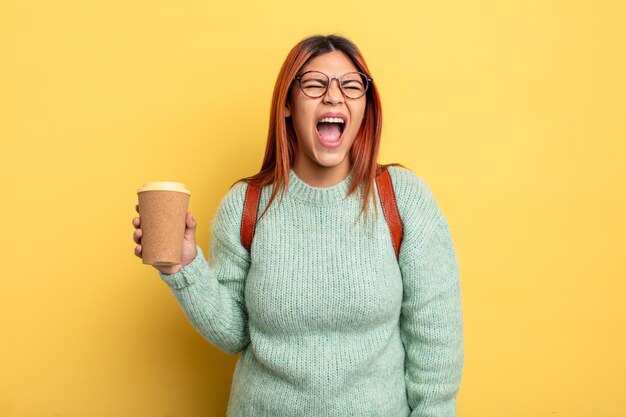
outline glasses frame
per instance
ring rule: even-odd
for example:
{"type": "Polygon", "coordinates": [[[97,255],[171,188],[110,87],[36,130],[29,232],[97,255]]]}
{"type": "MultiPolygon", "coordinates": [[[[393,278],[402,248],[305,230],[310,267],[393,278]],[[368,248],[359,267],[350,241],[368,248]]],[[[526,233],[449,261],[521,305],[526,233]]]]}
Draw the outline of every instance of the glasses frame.
{"type": "Polygon", "coordinates": [[[314,70],[310,70],[295,76],[294,80],[298,81],[299,86],[304,95],[310,98],[319,98],[325,96],[328,92],[333,79],[337,79],[339,88],[342,94],[346,99],[355,100],[359,99],[366,95],[366,94],[369,89],[369,84],[373,83],[373,79],[369,77],[365,74],[359,71],[353,71],[340,75],[328,75],[323,72],[314,70]],[[310,73],[314,72],[322,74],[327,77],[328,82],[325,91],[320,95],[316,96],[312,96],[306,93],[302,85],[301,78],[306,74],[310,73]],[[363,94],[355,98],[349,97],[343,89],[342,84],[343,77],[350,74],[358,74],[362,76],[366,81],[365,88],[363,94]]]}

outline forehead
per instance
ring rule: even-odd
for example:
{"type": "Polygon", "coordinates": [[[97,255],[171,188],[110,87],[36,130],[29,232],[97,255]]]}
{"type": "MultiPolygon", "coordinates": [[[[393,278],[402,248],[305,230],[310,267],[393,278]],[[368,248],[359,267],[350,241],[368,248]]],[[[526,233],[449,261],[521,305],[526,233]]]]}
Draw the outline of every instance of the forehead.
{"type": "Polygon", "coordinates": [[[359,70],[345,53],[338,51],[333,51],[315,57],[301,68],[300,72],[308,71],[310,70],[321,71],[330,75],[337,75],[359,70]]]}

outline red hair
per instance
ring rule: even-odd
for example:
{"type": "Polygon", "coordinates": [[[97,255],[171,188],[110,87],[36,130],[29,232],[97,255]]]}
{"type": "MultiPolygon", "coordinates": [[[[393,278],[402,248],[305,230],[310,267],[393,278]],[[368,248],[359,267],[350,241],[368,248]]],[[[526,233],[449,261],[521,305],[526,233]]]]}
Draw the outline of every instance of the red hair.
{"type": "MultiPolygon", "coordinates": [[[[316,35],[304,39],[294,46],[283,63],[274,88],[271,105],[270,119],[265,154],[261,169],[257,174],[238,180],[261,187],[273,184],[273,190],[268,203],[261,216],[262,217],[272,203],[279,191],[281,191],[281,199],[288,187],[290,171],[295,161],[297,145],[296,137],[291,118],[285,118],[285,108],[291,86],[298,71],[314,57],[338,50],[347,55],[358,69],[370,78],[372,77],[363,57],[356,45],[346,38],[336,35],[316,35]]],[[[366,106],[362,123],[349,152],[353,178],[347,194],[352,195],[359,186],[363,197],[361,213],[367,214],[369,201],[374,195],[373,185],[376,174],[385,167],[377,163],[382,126],[382,112],[380,98],[375,84],[371,82],[366,95],[366,106]]]]}

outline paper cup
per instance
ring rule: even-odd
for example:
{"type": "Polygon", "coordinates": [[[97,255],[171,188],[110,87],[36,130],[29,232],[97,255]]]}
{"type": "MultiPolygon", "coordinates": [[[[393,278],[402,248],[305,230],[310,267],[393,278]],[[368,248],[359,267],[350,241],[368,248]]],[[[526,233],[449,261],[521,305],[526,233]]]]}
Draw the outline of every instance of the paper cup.
{"type": "Polygon", "coordinates": [[[185,221],[189,203],[190,193],[183,183],[173,182],[149,182],[137,190],[139,205],[140,227],[142,231],[141,241],[142,249],[142,260],[144,264],[163,266],[180,264],[182,259],[182,250],[186,225],[185,221]]]}

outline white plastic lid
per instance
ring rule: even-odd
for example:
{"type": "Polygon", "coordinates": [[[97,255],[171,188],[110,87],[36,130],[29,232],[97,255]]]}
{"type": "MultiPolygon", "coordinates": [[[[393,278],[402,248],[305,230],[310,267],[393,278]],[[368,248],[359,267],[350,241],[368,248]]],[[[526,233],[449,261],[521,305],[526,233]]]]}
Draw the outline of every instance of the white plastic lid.
{"type": "Polygon", "coordinates": [[[139,188],[136,193],[147,191],[173,191],[185,193],[189,195],[191,194],[189,190],[187,190],[184,183],[176,182],[148,182],[143,185],[143,187],[139,188]]]}

